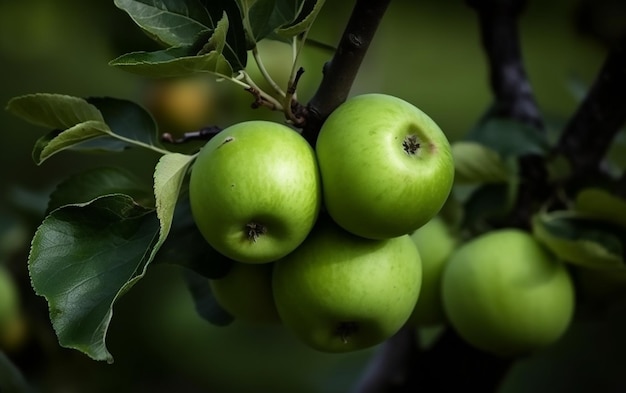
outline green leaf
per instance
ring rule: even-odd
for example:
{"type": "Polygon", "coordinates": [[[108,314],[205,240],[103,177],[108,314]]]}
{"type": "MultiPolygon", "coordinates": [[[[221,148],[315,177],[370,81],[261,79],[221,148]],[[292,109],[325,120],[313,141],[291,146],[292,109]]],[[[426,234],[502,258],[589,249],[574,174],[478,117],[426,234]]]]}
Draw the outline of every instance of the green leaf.
{"type": "MultiPolygon", "coordinates": [[[[236,72],[245,68],[247,60],[247,43],[240,8],[235,0],[208,1],[192,0],[170,0],[166,1],[156,0],[115,0],[116,5],[127,12],[136,23],[153,38],[169,48],[185,48],[191,51],[198,46],[198,39],[207,40],[215,31],[219,31],[219,22],[227,17],[229,21],[223,49],[219,53],[223,55],[226,64],[236,72]]],[[[185,57],[196,54],[198,50],[192,53],[187,53],[185,57]]]]}
{"type": "Polygon", "coordinates": [[[113,167],[100,167],[76,174],[70,177],[58,185],[55,190],[51,193],[47,211],[48,213],[56,209],[66,205],[87,203],[97,198],[105,195],[120,194],[129,195],[142,206],[150,207],[154,205],[152,189],[148,185],[144,185],[138,178],[125,170],[113,167]]]}
{"type": "Polygon", "coordinates": [[[194,157],[177,153],[171,153],[161,157],[155,169],[154,176],[154,192],[156,199],[156,209],[161,227],[161,236],[164,241],[171,227],[175,208],[183,181],[190,165],[194,157]]]}
{"type": "Polygon", "coordinates": [[[191,47],[176,47],[155,52],[135,52],[123,55],[111,61],[110,65],[123,69],[126,71],[145,76],[152,77],[177,77],[190,75],[198,73],[210,73],[220,77],[231,77],[233,74],[233,70],[228,62],[223,55],[215,51],[198,56],[190,54],[191,47]]]}
{"type": "Polygon", "coordinates": [[[107,97],[93,97],[85,99],[57,94],[32,94],[14,98],[9,102],[8,109],[15,114],[34,124],[52,128],[50,132],[37,140],[33,150],[33,159],[38,165],[54,154],[67,149],[118,151],[133,145],[140,145],[151,148],[156,146],[159,150],[156,125],[150,114],[142,107],[132,101],[107,97]]]}
{"type": "Polygon", "coordinates": [[[575,210],[588,214],[604,221],[611,222],[620,226],[626,229],[626,200],[614,195],[603,189],[597,188],[582,189],[577,195],[575,202],[575,210]]]}
{"type": "Polygon", "coordinates": [[[154,210],[142,207],[126,195],[111,195],[96,199],[86,204],[64,206],[49,214],[36,231],[32,242],[28,265],[33,287],[37,294],[47,298],[51,320],[61,346],[79,350],[96,360],[114,361],[106,346],[105,338],[112,315],[113,305],[118,298],[132,287],[137,280],[143,276],[154,252],[159,229],[159,224],[154,210]]]}
{"type": "Polygon", "coordinates": [[[36,142],[32,155],[35,162],[39,165],[52,156],[62,151],[70,148],[76,145],[91,139],[107,135],[110,131],[107,125],[101,121],[85,121],[62,131],[55,130],[40,138],[36,142]]]}
{"type": "MultiPolygon", "coordinates": [[[[151,114],[142,106],[134,102],[129,100],[110,97],[89,97],[85,100],[96,107],[101,113],[105,122],[113,134],[120,136],[128,140],[137,141],[147,145],[160,147],[161,145],[159,140],[157,126],[151,114]]],[[[129,142],[112,137],[104,137],[74,147],[74,149],[83,149],[110,151],[121,151],[131,146],[129,142]]]]}
{"type": "Polygon", "coordinates": [[[134,22],[156,41],[167,46],[192,45],[199,33],[214,25],[211,17],[199,1],[171,0],[167,1],[155,0],[115,0],[114,2],[117,7],[127,12],[134,22]]]}
{"type": "Polygon", "coordinates": [[[247,12],[247,16],[253,40],[257,42],[267,37],[284,39],[295,36],[304,32],[312,25],[324,4],[324,0],[301,0],[297,1],[289,0],[256,0],[252,5],[247,12]]]}
{"type": "Polygon", "coordinates": [[[189,270],[185,270],[183,273],[183,277],[192,296],[197,313],[204,319],[217,326],[226,326],[233,322],[234,318],[218,304],[211,291],[209,280],[189,270]]]}
{"type": "MultiPolygon", "coordinates": [[[[248,42],[243,24],[243,20],[240,8],[235,0],[221,0],[217,1],[203,1],[204,6],[206,7],[210,15],[214,16],[214,21],[218,21],[223,17],[223,13],[226,13],[229,22],[228,26],[228,30],[226,38],[226,45],[223,51],[224,56],[235,72],[245,69],[247,61],[248,42]]],[[[217,24],[211,27],[216,28],[217,24]]]]}
{"type": "Polygon", "coordinates": [[[516,176],[510,160],[506,161],[497,153],[491,149],[485,146],[475,142],[463,141],[459,141],[452,144],[452,152],[454,160],[455,170],[455,182],[463,184],[490,183],[499,183],[506,182],[510,176],[516,176]]]}
{"type": "Polygon", "coordinates": [[[477,142],[497,152],[503,157],[516,156],[531,154],[545,155],[549,148],[546,134],[534,128],[519,122],[510,119],[493,117],[488,117],[469,133],[466,139],[470,141],[477,142]]]}
{"type": "Polygon", "coordinates": [[[540,213],[534,216],[532,222],[532,229],[535,237],[562,260],[569,263],[592,268],[624,268],[624,263],[626,231],[616,226],[580,212],[572,211],[555,211],[547,213],[540,213]]]}
{"type": "Polygon", "coordinates": [[[155,257],[154,263],[163,263],[174,264],[185,267],[206,278],[219,278],[226,275],[234,262],[218,252],[209,245],[197,227],[192,214],[188,193],[188,188],[185,183],[180,193],[174,216],[170,233],[155,257]]]}
{"type": "Polygon", "coordinates": [[[299,14],[295,20],[287,25],[280,28],[277,33],[282,36],[291,37],[302,33],[311,27],[322,8],[324,4],[325,0],[305,0],[301,10],[299,14]]]}
{"type": "Polygon", "coordinates": [[[214,30],[208,37],[204,37],[205,35],[201,34],[200,39],[196,41],[195,45],[202,45],[202,48],[196,53],[199,55],[207,54],[214,51],[221,54],[225,47],[229,23],[228,17],[226,13],[224,13],[223,16],[217,24],[214,30]]]}
{"type": "Polygon", "coordinates": [[[8,103],[7,110],[13,114],[33,124],[52,129],[67,129],[84,122],[91,121],[104,123],[104,119],[99,110],[84,99],[60,94],[36,93],[13,98],[8,103]]]}
{"type": "Polygon", "coordinates": [[[295,20],[302,8],[304,1],[300,0],[295,1],[291,0],[256,0],[249,9],[248,14],[249,23],[254,40],[258,42],[280,27],[286,25],[295,20]]]}

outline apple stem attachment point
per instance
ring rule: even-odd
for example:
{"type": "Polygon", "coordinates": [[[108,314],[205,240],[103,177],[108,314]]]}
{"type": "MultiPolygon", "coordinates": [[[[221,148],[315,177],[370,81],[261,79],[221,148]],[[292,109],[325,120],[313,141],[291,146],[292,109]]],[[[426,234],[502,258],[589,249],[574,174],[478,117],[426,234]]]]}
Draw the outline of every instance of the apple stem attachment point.
{"type": "Polygon", "coordinates": [[[341,322],[337,328],[336,333],[344,344],[348,344],[349,340],[352,335],[358,331],[358,323],[351,321],[346,322],[341,322]]]}
{"type": "Polygon", "coordinates": [[[253,222],[251,222],[246,224],[246,226],[247,238],[253,242],[256,242],[259,237],[267,232],[267,228],[264,225],[253,222]]]}
{"type": "Polygon", "coordinates": [[[403,141],[402,144],[404,151],[409,155],[415,155],[420,147],[420,143],[418,138],[416,135],[412,134],[406,136],[403,141]]]}

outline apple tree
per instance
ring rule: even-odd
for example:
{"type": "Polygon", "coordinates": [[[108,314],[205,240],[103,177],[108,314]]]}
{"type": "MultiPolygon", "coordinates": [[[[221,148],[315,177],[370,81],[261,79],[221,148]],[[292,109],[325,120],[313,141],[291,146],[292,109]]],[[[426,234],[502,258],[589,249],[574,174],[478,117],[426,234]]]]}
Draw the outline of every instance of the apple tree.
{"type": "MultiPolygon", "coordinates": [[[[308,36],[326,2],[322,0],[114,0],[111,5],[124,12],[157,46],[119,55],[108,65],[133,75],[168,83],[181,77],[198,85],[209,79],[244,94],[255,115],[236,125],[210,124],[204,115],[176,129],[177,120],[160,118],[163,114],[132,100],[97,95],[81,97],[52,93],[32,93],[14,97],[6,104],[8,112],[47,131],[36,142],[31,155],[37,166],[65,151],[105,154],[142,149],[159,156],[151,178],[143,179],[124,167],[94,168],[69,176],[50,193],[43,218],[32,238],[27,264],[33,291],[47,302],[50,320],[60,346],[76,350],[95,361],[114,363],[107,339],[116,304],[157,264],[177,265],[201,317],[225,330],[235,318],[252,323],[284,323],[308,346],[333,353],[378,346],[353,387],[355,392],[457,391],[461,387],[482,391],[587,391],[601,385],[609,390],[624,386],[612,365],[625,362],[613,349],[624,325],[626,217],[626,161],[608,155],[626,120],[626,31],[613,41],[601,69],[569,120],[557,127],[548,123],[539,108],[524,65],[518,21],[527,4],[525,0],[466,0],[467,11],[476,13],[493,101],[472,129],[458,140],[450,140],[427,115],[400,98],[374,94],[355,97],[350,92],[391,0],[355,0],[339,41],[328,46],[308,36]],[[320,70],[301,67],[304,50],[315,45],[328,53],[328,60],[320,70]],[[264,51],[276,42],[287,49],[280,76],[270,71],[264,51]],[[398,128],[398,122],[415,131],[410,135],[385,133],[378,139],[367,139],[364,131],[373,124],[384,131],[398,128]],[[343,319],[331,321],[333,341],[316,330],[341,309],[343,319]],[[402,147],[401,154],[371,152],[391,139],[402,147]],[[300,89],[310,83],[309,74],[319,77],[312,94],[303,101],[300,89]],[[268,229],[275,210],[283,210],[277,236],[268,229]],[[389,163],[400,162],[410,170],[398,181],[389,163]],[[372,326],[349,319],[368,314],[380,323],[372,326]],[[421,168],[401,161],[412,154],[421,157],[421,168]],[[546,272],[556,272],[556,286],[546,287],[546,272]],[[245,209],[263,198],[263,210],[252,213],[245,209]],[[343,305],[326,305],[323,296],[341,298],[343,305]],[[597,360],[581,373],[580,357],[597,360]],[[234,162],[229,148],[245,144],[234,162]],[[256,187],[234,195],[243,183],[256,187]],[[258,120],[268,113],[281,115],[270,120],[258,120]],[[485,247],[477,241],[496,238],[485,247]],[[354,156],[358,164],[343,167],[354,156]]],[[[0,370],[7,369],[18,392],[27,389],[18,372],[2,356],[0,370]]],[[[188,110],[206,97],[200,96],[182,106],[188,110]]]]}

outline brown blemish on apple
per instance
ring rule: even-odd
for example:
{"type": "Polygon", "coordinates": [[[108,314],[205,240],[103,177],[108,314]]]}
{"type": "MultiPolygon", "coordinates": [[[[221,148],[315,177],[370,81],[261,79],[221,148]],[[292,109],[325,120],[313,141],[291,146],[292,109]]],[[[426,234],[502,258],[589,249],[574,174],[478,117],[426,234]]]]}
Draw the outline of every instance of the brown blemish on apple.
{"type": "Polygon", "coordinates": [[[416,154],[420,147],[420,142],[417,136],[413,134],[410,134],[405,137],[402,143],[403,150],[409,155],[411,156],[416,154]]]}
{"type": "Polygon", "coordinates": [[[245,225],[245,229],[247,234],[248,241],[249,240],[253,242],[256,242],[259,237],[267,232],[267,228],[263,225],[255,222],[250,222],[245,225]]]}
{"type": "Polygon", "coordinates": [[[340,338],[344,344],[348,344],[349,341],[352,335],[358,331],[358,324],[353,321],[348,321],[344,322],[340,322],[335,331],[335,332],[340,338]]]}
{"type": "Polygon", "coordinates": [[[224,145],[228,143],[233,141],[235,137],[229,136],[225,138],[222,142],[217,148],[219,148],[224,145]]]}

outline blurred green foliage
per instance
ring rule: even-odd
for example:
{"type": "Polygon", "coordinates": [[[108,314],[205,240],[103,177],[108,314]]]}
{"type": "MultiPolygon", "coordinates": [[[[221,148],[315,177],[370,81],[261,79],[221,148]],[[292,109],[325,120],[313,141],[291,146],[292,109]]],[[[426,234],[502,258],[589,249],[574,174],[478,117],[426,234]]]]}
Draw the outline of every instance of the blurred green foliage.
{"type": "MultiPolygon", "coordinates": [[[[10,354],[32,384],[41,392],[82,391],[175,392],[239,392],[286,391],[334,393],[347,391],[365,365],[371,350],[349,355],[324,355],[304,348],[281,328],[257,328],[238,323],[226,328],[213,327],[196,316],[190,296],[171,267],[158,266],[117,305],[108,342],[117,360],[113,365],[94,362],[78,352],[59,348],[47,318],[45,301],[31,293],[26,268],[29,236],[24,236],[20,249],[7,260],[21,286],[31,324],[29,338],[20,351],[10,354]]],[[[128,51],[155,49],[155,45],[137,29],[131,20],[110,1],[86,2],[78,0],[0,0],[0,102],[6,103],[11,97],[34,92],[49,92],[83,96],[111,96],[143,102],[149,80],[108,67],[108,61],[128,51]]],[[[491,103],[488,76],[474,13],[461,1],[392,1],[351,93],[384,92],[410,101],[430,115],[454,141],[466,133],[491,103]]],[[[607,50],[601,43],[578,33],[574,25],[577,1],[557,0],[550,2],[531,1],[521,20],[522,47],[528,73],[543,114],[557,129],[576,108],[578,100],[571,87],[591,84],[607,50]]],[[[45,131],[0,111],[0,125],[4,139],[0,146],[0,200],[5,214],[24,218],[23,225],[31,234],[42,217],[49,193],[61,179],[91,167],[106,165],[121,165],[144,179],[150,179],[158,156],[152,152],[132,150],[113,155],[87,156],[66,151],[37,167],[31,158],[32,145],[45,131]]],[[[216,100],[231,109],[215,113],[215,124],[223,126],[252,116],[281,120],[279,115],[248,109],[251,97],[234,85],[218,84],[216,100]]],[[[317,41],[333,46],[337,43],[354,2],[328,2],[309,36],[317,41]]],[[[312,58],[303,77],[311,87],[321,78],[322,65],[332,54],[317,48],[308,48],[312,58]]],[[[301,94],[301,100],[310,97],[311,91],[301,94]]]]}

